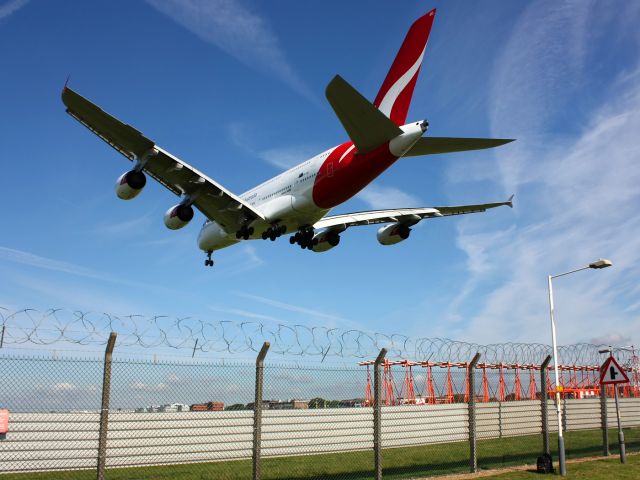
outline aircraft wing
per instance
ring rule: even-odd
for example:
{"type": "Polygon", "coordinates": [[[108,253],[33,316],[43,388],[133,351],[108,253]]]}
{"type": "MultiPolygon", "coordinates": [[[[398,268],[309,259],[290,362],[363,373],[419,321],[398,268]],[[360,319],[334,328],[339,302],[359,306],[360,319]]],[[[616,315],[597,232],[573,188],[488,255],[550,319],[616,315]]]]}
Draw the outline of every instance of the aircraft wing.
{"type": "Polygon", "coordinates": [[[469,205],[428,207],[424,208],[407,208],[403,209],[368,211],[337,215],[325,217],[317,222],[312,226],[316,229],[331,229],[339,231],[343,231],[350,227],[366,225],[397,222],[405,224],[409,226],[413,225],[424,219],[429,218],[484,212],[488,209],[504,206],[512,207],[513,194],[507,201],[503,202],[469,205]]]}
{"type": "Polygon", "coordinates": [[[196,200],[192,203],[208,218],[214,220],[229,231],[233,231],[246,222],[264,218],[261,214],[247,203],[204,174],[160,147],[133,127],[120,121],[74,91],[65,86],[61,97],[69,114],[129,160],[147,159],[143,169],[147,174],[178,196],[189,195],[196,200]]]}

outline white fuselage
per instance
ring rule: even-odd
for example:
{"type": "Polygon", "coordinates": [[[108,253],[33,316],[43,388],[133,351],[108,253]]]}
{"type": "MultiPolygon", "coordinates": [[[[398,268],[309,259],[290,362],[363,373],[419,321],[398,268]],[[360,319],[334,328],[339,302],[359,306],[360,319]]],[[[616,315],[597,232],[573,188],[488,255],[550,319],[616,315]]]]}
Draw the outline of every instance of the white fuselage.
{"type": "MultiPolygon", "coordinates": [[[[242,194],[239,197],[264,215],[266,221],[256,221],[250,225],[255,229],[251,239],[260,239],[262,232],[274,222],[287,227],[286,232],[296,231],[300,225],[311,225],[326,215],[329,210],[316,206],[313,201],[313,189],[315,179],[322,164],[334,147],[272,178],[242,194]]],[[[214,221],[208,219],[204,224],[198,236],[198,245],[201,250],[207,251],[218,250],[242,241],[237,239],[234,232],[227,232],[214,221]]]]}

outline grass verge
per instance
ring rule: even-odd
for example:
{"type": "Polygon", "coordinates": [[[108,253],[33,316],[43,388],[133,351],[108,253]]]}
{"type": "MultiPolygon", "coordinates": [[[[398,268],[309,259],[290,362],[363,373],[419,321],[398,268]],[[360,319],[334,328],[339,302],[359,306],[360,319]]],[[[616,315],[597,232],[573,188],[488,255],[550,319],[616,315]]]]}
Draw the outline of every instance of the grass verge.
{"type": "MultiPolygon", "coordinates": [[[[262,480],[367,480],[373,477],[374,457],[371,451],[356,452],[262,459],[262,480]]],[[[465,442],[450,443],[424,446],[383,449],[384,479],[397,479],[416,478],[456,473],[469,472],[469,444],[465,442]]],[[[251,460],[232,461],[163,466],[107,469],[107,480],[201,480],[207,479],[236,480],[251,478],[252,469],[251,460]]],[[[542,441],[540,435],[478,440],[477,458],[479,469],[491,469],[517,465],[534,465],[542,450],[542,441]]],[[[602,434],[600,430],[565,433],[567,459],[602,455],[602,434]]],[[[2,474],[0,480],[94,480],[95,470],[36,473],[2,474]]],[[[624,429],[627,440],[627,451],[640,451],[640,429],[624,429]]],[[[556,459],[557,437],[552,434],[550,441],[553,455],[556,459]]],[[[640,471],[634,466],[635,476],[614,478],[640,478],[640,471]]],[[[633,464],[640,468],[639,458],[633,457],[633,464]]],[[[612,429],[609,440],[615,440],[617,434],[612,429]]],[[[495,478],[530,478],[526,477],[505,476],[495,478]]],[[[528,472],[510,472],[506,475],[524,474],[528,472]]],[[[618,451],[612,446],[612,455],[618,451]]]]}

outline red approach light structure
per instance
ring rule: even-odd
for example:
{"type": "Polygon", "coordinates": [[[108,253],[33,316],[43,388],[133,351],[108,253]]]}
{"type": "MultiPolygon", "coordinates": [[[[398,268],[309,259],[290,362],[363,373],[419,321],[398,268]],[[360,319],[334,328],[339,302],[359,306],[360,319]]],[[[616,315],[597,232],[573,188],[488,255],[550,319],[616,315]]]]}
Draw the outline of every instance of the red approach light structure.
{"type": "MultiPolygon", "coordinates": [[[[476,371],[482,374],[481,382],[474,393],[470,391],[469,378],[469,363],[463,363],[402,360],[385,360],[383,365],[382,386],[382,402],[384,406],[464,403],[468,402],[473,394],[478,402],[538,400],[544,393],[538,391],[537,379],[541,372],[540,365],[530,364],[480,363],[476,364],[476,371]],[[415,382],[414,369],[417,365],[424,368],[424,382],[415,382]],[[395,385],[393,369],[402,369],[401,383],[395,385]],[[523,383],[522,375],[526,375],[527,371],[529,376],[528,382],[523,383]]],[[[600,396],[599,365],[559,365],[561,396],[566,399],[580,399],[600,396]]],[[[618,387],[619,394],[624,397],[640,397],[640,360],[634,356],[635,363],[624,368],[631,373],[632,383],[618,387]]],[[[370,368],[374,361],[362,361],[358,364],[367,367],[367,379],[363,406],[372,406],[374,402],[372,391],[372,376],[370,368]]],[[[548,367],[544,374],[547,378],[547,394],[550,399],[555,396],[556,388],[550,373],[553,367],[548,367]]],[[[613,397],[615,387],[610,386],[606,388],[606,396],[613,397]]]]}

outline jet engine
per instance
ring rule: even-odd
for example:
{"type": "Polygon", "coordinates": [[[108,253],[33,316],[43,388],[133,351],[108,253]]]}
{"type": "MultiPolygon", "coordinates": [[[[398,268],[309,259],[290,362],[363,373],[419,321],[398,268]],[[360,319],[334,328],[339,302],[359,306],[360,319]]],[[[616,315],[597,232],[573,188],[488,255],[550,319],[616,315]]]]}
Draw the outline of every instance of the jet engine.
{"type": "Polygon", "coordinates": [[[339,233],[333,230],[324,230],[314,235],[311,245],[311,249],[315,252],[324,252],[338,245],[340,241],[340,237],[339,233]]]}
{"type": "Polygon", "coordinates": [[[137,196],[143,189],[146,183],[146,177],[143,172],[135,170],[127,171],[119,177],[116,183],[116,193],[119,198],[125,200],[130,200],[137,196]]]}
{"type": "Polygon", "coordinates": [[[174,230],[182,228],[188,224],[192,219],[194,215],[193,208],[189,205],[179,204],[169,209],[164,216],[164,222],[167,228],[174,230]]]}
{"type": "Polygon", "coordinates": [[[408,238],[411,232],[411,228],[404,224],[398,223],[394,223],[380,228],[377,233],[377,238],[379,243],[383,245],[391,245],[396,244],[408,238]]]}

